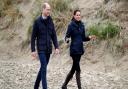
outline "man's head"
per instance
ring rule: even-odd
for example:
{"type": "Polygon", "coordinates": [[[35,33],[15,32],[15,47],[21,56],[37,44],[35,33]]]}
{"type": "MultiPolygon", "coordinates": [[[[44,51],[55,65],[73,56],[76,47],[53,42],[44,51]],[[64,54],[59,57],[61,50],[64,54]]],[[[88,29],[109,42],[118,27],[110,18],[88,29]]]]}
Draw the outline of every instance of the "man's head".
{"type": "Polygon", "coordinates": [[[47,17],[48,16],[50,15],[51,8],[49,4],[48,3],[44,3],[42,6],[42,14],[47,17]]]}

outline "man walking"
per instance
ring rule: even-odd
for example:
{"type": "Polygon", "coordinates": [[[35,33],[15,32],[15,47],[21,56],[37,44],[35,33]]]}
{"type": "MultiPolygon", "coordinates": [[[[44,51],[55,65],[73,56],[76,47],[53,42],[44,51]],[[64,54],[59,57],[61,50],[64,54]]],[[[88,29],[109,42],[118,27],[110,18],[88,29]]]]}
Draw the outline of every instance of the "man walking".
{"type": "Polygon", "coordinates": [[[55,52],[58,54],[59,52],[58,43],[56,34],[54,26],[54,24],[51,17],[50,16],[50,12],[51,8],[49,4],[48,3],[44,3],[42,7],[42,12],[41,16],[38,17],[35,21],[33,25],[33,29],[31,39],[31,45],[32,57],[35,59],[37,55],[37,54],[38,53],[41,66],[39,71],[37,77],[34,87],[34,89],[39,89],[40,80],[41,82],[42,80],[42,85],[43,89],[47,89],[47,75],[46,77],[47,71],[47,66],[49,61],[50,55],[52,52],[52,41],[53,43],[55,48],[55,52]],[[36,47],[37,49],[37,53],[36,52],[36,47]]]}

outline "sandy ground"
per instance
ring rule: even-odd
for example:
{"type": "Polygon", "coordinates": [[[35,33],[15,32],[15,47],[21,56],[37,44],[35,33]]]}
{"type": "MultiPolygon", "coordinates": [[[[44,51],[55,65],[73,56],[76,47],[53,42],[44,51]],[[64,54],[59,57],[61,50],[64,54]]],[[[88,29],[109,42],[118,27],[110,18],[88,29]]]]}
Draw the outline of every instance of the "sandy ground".
{"type": "MultiPolygon", "coordinates": [[[[105,65],[103,62],[92,63],[84,58],[85,57],[82,57],[81,64],[81,68],[82,72],[81,74],[82,84],[82,88],[85,89],[128,89],[128,69],[126,66],[121,65],[121,67],[117,68],[116,66],[116,69],[113,65],[109,66],[106,63],[106,67],[105,65]],[[106,72],[105,70],[105,66],[107,70],[106,72]]],[[[39,62],[38,60],[32,60],[30,56],[26,57],[17,59],[4,60],[0,59],[0,89],[33,89],[33,87],[37,74],[39,67],[40,67],[39,62]]],[[[62,54],[63,55],[55,56],[52,55],[48,66],[48,89],[61,89],[61,86],[65,78],[71,67],[72,62],[69,56],[62,54]]],[[[76,77],[74,77],[68,86],[68,89],[77,89],[75,78],[76,77]]],[[[128,59],[127,61],[124,57],[124,61],[128,62],[128,59]]],[[[125,63],[123,64],[125,65],[125,63]]]]}

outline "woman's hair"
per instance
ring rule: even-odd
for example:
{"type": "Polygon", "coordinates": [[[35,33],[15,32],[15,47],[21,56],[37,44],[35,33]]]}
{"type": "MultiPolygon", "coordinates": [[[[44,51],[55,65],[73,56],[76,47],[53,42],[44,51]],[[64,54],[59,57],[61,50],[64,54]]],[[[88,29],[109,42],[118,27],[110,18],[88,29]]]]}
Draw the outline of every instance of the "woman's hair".
{"type": "Polygon", "coordinates": [[[76,15],[77,12],[82,12],[78,9],[76,9],[75,11],[74,9],[73,15],[76,15]]]}

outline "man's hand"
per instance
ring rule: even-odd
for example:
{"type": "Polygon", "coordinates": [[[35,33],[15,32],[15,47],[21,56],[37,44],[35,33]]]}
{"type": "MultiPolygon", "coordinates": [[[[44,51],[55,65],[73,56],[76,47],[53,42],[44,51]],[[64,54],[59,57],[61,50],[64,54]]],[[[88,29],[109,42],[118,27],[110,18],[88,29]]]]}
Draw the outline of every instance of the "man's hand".
{"type": "Polygon", "coordinates": [[[59,49],[55,49],[55,53],[58,54],[60,53],[59,49]]]}
{"type": "Polygon", "coordinates": [[[33,59],[36,59],[37,57],[37,52],[32,52],[32,54],[31,54],[33,59]]]}

